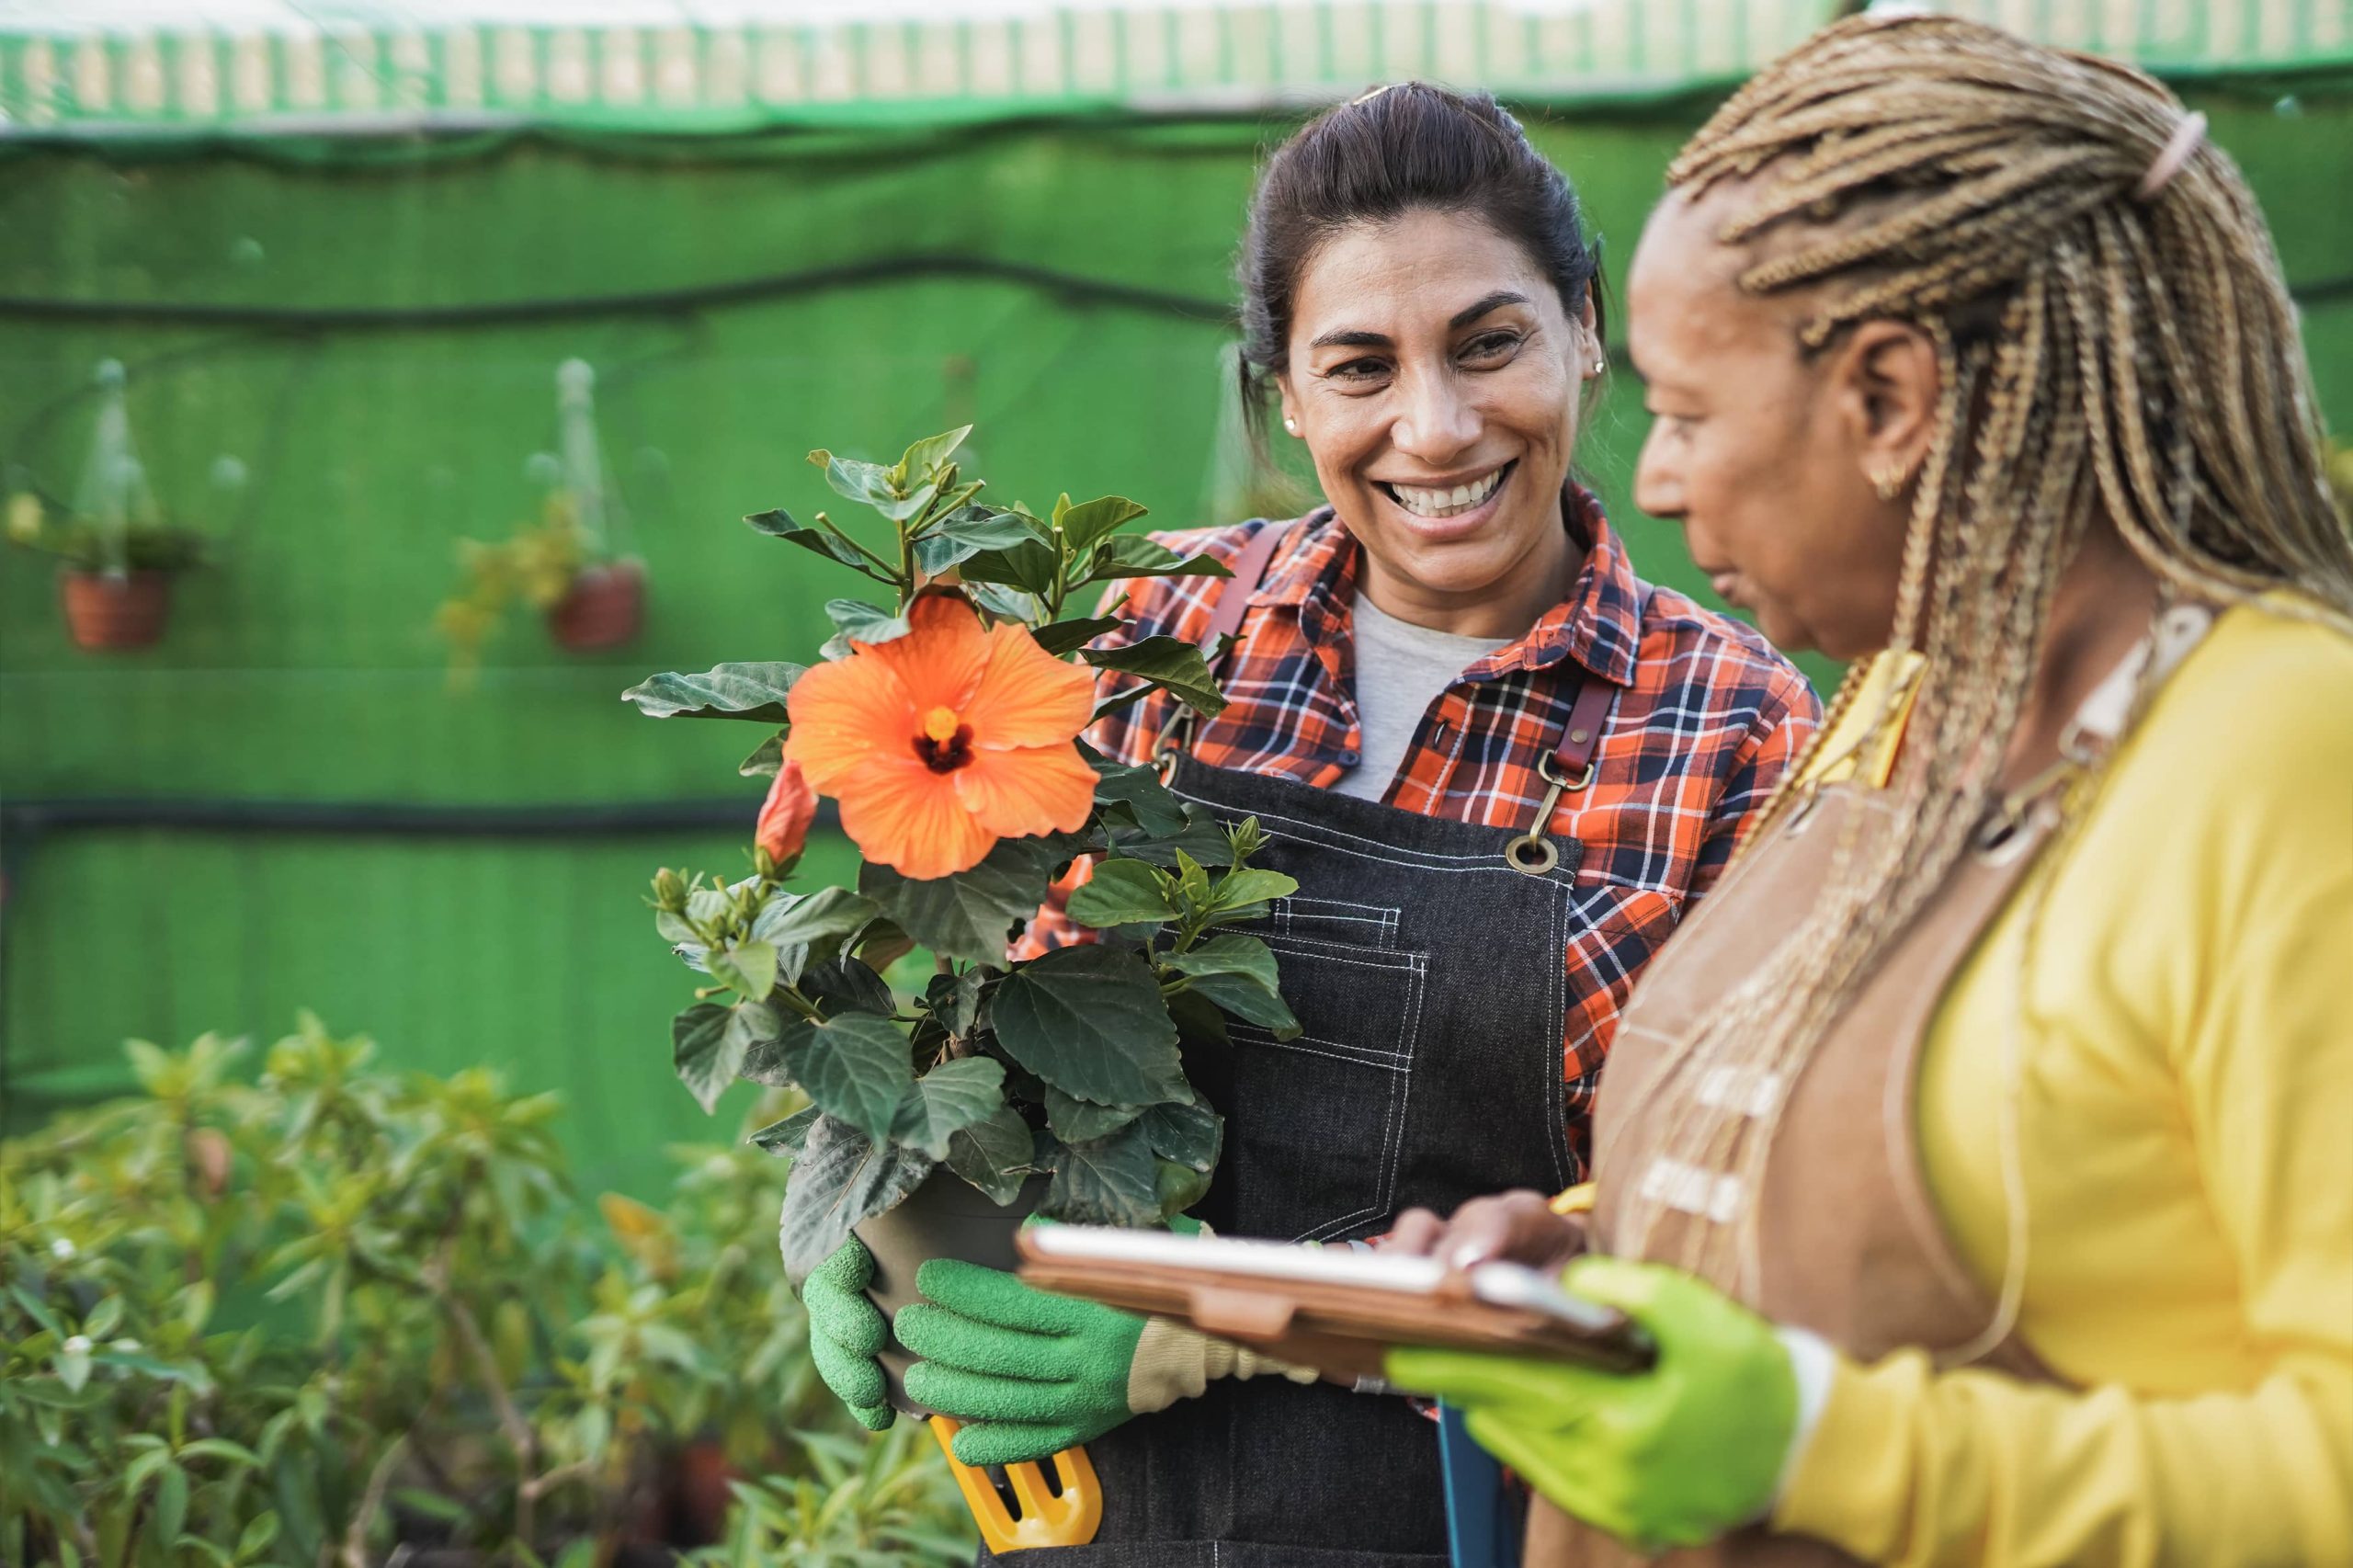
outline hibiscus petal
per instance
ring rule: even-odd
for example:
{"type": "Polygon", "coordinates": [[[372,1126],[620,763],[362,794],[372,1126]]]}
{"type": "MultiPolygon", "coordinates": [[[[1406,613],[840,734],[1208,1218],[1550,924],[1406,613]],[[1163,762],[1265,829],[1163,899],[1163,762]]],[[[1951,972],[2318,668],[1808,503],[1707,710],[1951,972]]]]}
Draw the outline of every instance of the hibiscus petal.
{"type": "Polygon", "coordinates": [[[983,828],[962,802],[952,774],[937,774],[911,756],[905,759],[877,759],[843,778],[836,792],[843,827],[868,860],[889,866],[910,879],[926,880],[970,869],[987,855],[998,836],[983,828]]]}
{"type": "Polygon", "coordinates": [[[784,756],[799,763],[812,785],[830,795],[842,776],[878,757],[911,756],[916,728],[915,711],[904,687],[889,664],[855,653],[849,657],[815,665],[798,677],[787,699],[791,728],[784,745],[784,756]]]}
{"type": "Polygon", "coordinates": [[[910,631],[903,637],[880,644],[855,643],[858,658],[880,660],[896,675],[918,715],[938,706],[961,712],[989,661],[990,642],[974,610],[960,596],[935,594],[919,598],[909,612],[910,631]]]}
{"type": "Polygon", "coordinates": [[[976,688],[959,711],[973,732],[973,745],[983,748],[1035,747],[1070,741],[1086,727],[1092,714],[1096,680],[1090,665],[1065,664],[1042,651],[1024,628],[1010,623],[998,625],[988,632],[988,661],[976,688]]]}
{"type": "Polygon", "coordinates": [[[983,829],[1004,838],[1076,830],[1084,825],[1092,809],[1097,776],[1066,740],[1055,745],[975,751],[972,762],[950,775],[962,801],[983,829]]]}

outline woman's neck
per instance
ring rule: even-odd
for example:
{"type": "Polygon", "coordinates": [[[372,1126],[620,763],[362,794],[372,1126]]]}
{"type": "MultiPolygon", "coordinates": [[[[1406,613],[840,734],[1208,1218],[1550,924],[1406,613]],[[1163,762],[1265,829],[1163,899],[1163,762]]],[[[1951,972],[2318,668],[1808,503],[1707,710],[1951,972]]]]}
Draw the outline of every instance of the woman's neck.
{"type": "Polygon", "coordinates": [[[1474,638],[1517,640],[1567,596],[1584,564],[1587,546],[1571,535],[1556,515],[1554,526],[1541,533],[1527,554],[1497,581],[1474,591],[1455,594],[1432,588],[1383,562],[1360,540],[1357,590],[1392,618],[1425,629],[1474,638]]]}
{"type": "Polygon", "coordinates": [[[2054,590],[2039,666],[2005,760],[2001,780],[2009,789],[2025,783],[2057,757],[2061,738],[2082,704],[2149,631],[2158,604],[2158,579],[2105,519],[2097,520],[2054,590]]]}

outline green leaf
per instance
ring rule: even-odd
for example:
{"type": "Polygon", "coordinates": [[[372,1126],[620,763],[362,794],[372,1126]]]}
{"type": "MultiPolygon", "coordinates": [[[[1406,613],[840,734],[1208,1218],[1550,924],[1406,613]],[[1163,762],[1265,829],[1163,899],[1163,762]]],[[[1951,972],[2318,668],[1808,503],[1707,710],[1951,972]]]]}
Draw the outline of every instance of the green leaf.
{"type": "Polygon", "coordinates": [[[826,960],[838,955],[843,941],[866,927],[881,911],[873,901],[846,888],[827,887],[807,895],[779,893],[771,897],[753,921],[751,936],[773,945],[777,952],[779,972],[788,984],[798,984],[811,958],[826,960]]]}
{"type": "Polygon", "coordinates": [[[739,775],[745,777],[773,777],[779,772],[782,765],[782,747],[788,731],[780,730],[766,740],[739,764],[739,775]]]}
{"type": "Polygon", "coordinates": [[[900,1103],[914,1077],[908,1039],[889,1018],[864,1013],[847,1013],[817,1026],[800,1019],[786,1027],[779,1049],[785,1070],[828,1116],[847,1123],[873,1140],[889,1137],[900,1103]]]}
{"type": "Polygon", "coordinates": [[[724,949],[715,949],[706,954],[706,962],[713,978],[738,993],[745,1000],[756,1001],[763,999],[775,988],[779,965],[778,949],[767,941],[751,937],[724,949]]]}
{"type": "Polygon", "coordinates": [[[1278,968],[1274,955],[1264,941],[1248,935],[1226,933],[1183,952],[1164,954],[1161,961],[1167,968],[1190,978],[1192,989],[1238,1017],[1271,1029],[1279,1040],[1295,1039],[1301,1027],[1279,994],[1278,968]]]}
{"type": "Polygon", "coordinates": [[[804,1145],[809,1131],[823,1113],[817,1107],[811,1105],[751,1134],[749,1142],[772,1153],[798,1154],[804,1145]]]}
{"type": "Polygon", "coordinates": [[[1232,1043],[1225,1015],[1209,999],[1191,990],[1169,993],[1165,998],[1182,1041],[1188,1043],[1212,1042],[1223,1045],[1232,1043]]]}
{"type": "Polygon", "coordinates": [[[1034,1143],[1031,1131],[1018,1111],[1008,1106],[1001,1106],[989,1116],[959,1130],[949,1138],[947,1163],[953,1172],[1000,1205],[1012,1204],[1033,1169],[1034,1143]]]}
{"type": "Polygon", "coordinates": [[[825,1115],[810,1131],[789,1182],[779,1225],[779,1244],[790,1279],[797,1283],[841,1245],[854,1225],[903,1201],[935,1169],[935,1162],[920,1151],[885,1143],[877,1144],[850,1124],[825,1115]]]}
{"type": "Polygon", "coordinates": [[[1157,1172],[1150,1146],[1139,1129],[1131,1125],[1107,1138],[1085,1143],[1064,1144],[1055,1153],[1052,1182],[1041,1206],[1041,1211],[1063,1221],[1140,1228],[1156,1224],[1161,1217],[1157,1172]]]}
{"type": "Polygon", "coordinates": [[[711,1002],[699,1002],[675,1016],[673,1020],[674,1062],[678,1075],[708,1114],[712,1111],[722,1092],[734,1080],[743,1062],[743,1043],[731,1030],[732,1009],[711,1002]]]}
{"type": "Polygon", "coordinates": [[[938,525],[937,535],[985,550],[1008,550],[1029,541],[1044,542],[1044,538],[1035,521],[1017,513],[977,506],[964,508],[938,525]]]}
{"type": "Polygon", "coordinates": [[[185,1524],[189,1493],[188,1473],[176,1465],[168,1465],[162,1471],[150,1523],[151,1538],[169,1542],[176,1541],[185,1524]]]}
{"type": "Polygon", "coordinates": [[[1229,914],[1278,898],[1290,896],[1298,891],[1297,880],[1284,874],[1267,870],[1245,868],[1233,870],[1220,879],[1216,887],[1212,907],[1229,914]]]}
{"type": "Polygon", "coordinates": [[[890,987],[868,964],[852,957],[810,962],[803,971],[798,989],[829,1016],[855,1012],[889,1017],[895,1010],[895,1002],[890,987]]]}
{"type": "Polygon", "coordinates": [[[978,1017],[981,993],[987,977],[983,971],[976,967],[961,973],[936,973],[927,985],[924,1003],[948,1034],[961,1038],[972,1034],[978,1017]]]}
{"type": "Polygon", "coordinates": [[[1006,585],[1040,597],[1051,595],[1058,583],[1061,559],[1051,546],[1030,539],[1006,549],[981,551],[962,562],[961,573],[966,582],[1006,585]]]}
{"type": "Polygon", "coordinates": [[[1084,581],[1090,582],[1139,576],[1195,575],[1216,578],[1230,578],[1231,569],[1206,553],[1184,557],[1142,535],[1117,535],[1107,540],[1097,552],[1084,581]]]}
{"type": "Polygon", "coordinates": [[[1003,1064],[986,1057],[973,1056],[943,1062],[913,1082],[903,1096],[890,1131],[894,1142],[922,1150],[935,1160],[947,1158],[952,1135],[986,1119],[1003,1105],[1003,1064]]]}
{"type": "Polygon", "coordinates": [[[1012,925],[1035,915],[1051,881],[1055,847],[1049,839],[1004,840],[971,871],[923,881],[904,878],[889,868],[870,863],[860,867],[859,891],[872,899],[917,943],[938,955],[995,964],[1003,963],[1012,925]]]}
{"type": "Polygon", "coordinates": [[[1162,1219],[1165,1221],[1190,1209],[1206,1196],[1212,1183],[1211,1173],[1198,1172],[1179,1163],[1162,1159],[1155,1161],[1155,1192],[1162,1219]]]}
{"type": "Polygon", "coordinates": [[[1085,747],[1082,753],[1098,776],[1095,798],[1098,804],[1125,807],[1125,813],[1147,835],[1181,835],[1187,824],[1183,805],[1160,780],[1157,770],[1150,765],[1124,766],[1111,762],[1085,747]]]}
{"type": "Polygon", "coordinates": [[[839,457],[821,448],[809,453],[808,461],[824,470],[828,486],[846,498],[871,505],[886,504],[894,498],[890,469],[886,465],[839,457]]]}
{"type": "Polygon", "coordinates": [[[279,1528],[279,1517],[274,1510],[266,1510],[251,1519],[242,1533],[235,1548],[235,1558],[241,1562],[250,1562],[260,1557],[276,1540],[279,1528]]]}
{"type": "Polygon", "coordinates": [[[991,1005],[992,1024],[1001,1048],[1044,1082],[1075,1097],[1105,1105],[1146,1104],[1188,1096],[1172,1026],[1152,969],[1137,955],[1090,943],[1059,949],[1014,970],[996,988],[991,1005]]]}
{"type": "Polygon", "coordinates": [[[847,566],[869,578],[881,583],[890,580],[877,571],[874,563],[853,544],[828,530],[796,525],[788,514],[779,509],[745,517],[745,521],[758,532],[777,538],[847,566]]]}
{"type": "Polygon", "coordinates": [[[1097,862],[1088,881],[1074,891],[1066,907],[1069,917],[1079,924],[1098,929],[1142,923],[1162,924],[1175,914],[1164,883],[1165,873],[1140,860],[1112,858],[1097,862]]]}
{"type": "Polygon", "coordinates": [[[1223,867],[1231,864],[1232,849],[1226,835],[1211,813],[1198,805],[1185,805],[1186,826],[1180,834],[1151,835],[1113,827],[1109,837],[1115,853],[1172,869],[1176,868],[1181,852],[1203,867],[1223,867]]]}
{"type": "Polygon", "coordinates": [[[1045,652],[1058,656],[1079,649],[1105,634],[1119,630],[1125,622],[1118,617],[1097,617],[1061,620],[1032,629],[1032,637],[1045,652]]]}
{"type": "Polygon", "coordinates": [[[1060,528],[1074,549],[1086,550],[1133,519],[1147,515],[1148,508],[1124,497],[1108,494],[1071,507],[1060,517],[1060,528]]]}
{"type": "Polygon", "coordinates": [[[231,1440],[214,1437],[199,1439],[187,1444],[177,1450],[176,1459],[183,1462],[192,1460],[209,1458],[219,1459],[240,1468],[258,1467],[260,1461],[257,1456],[245,1447],[231,1440]]]}
{"type": "Polygon", "coordinates": [[[1155,1155],[1205,1174],[1214,1169],[1222,1150],[1222,1116],[1199,1102],[1191,1104],[1172,1103],[1150,1107],[1141,1118],[1141,1128],[1155,1155]]]}
{"type": "Polygon", "coordinates": [[[1095,666],[1134,676],[1151,685],[1167,691],[1205,717],[1214,717],[1228,706],[1199,647],[1172,636],[1155,635],[1123,648],[1086,650],[1081,657],[1095,666]]]}
{"type": "Polygon", "coordinates": [[[1206,871],[1189,854],[1181,848],[1176,851],[1177,895],[1188,911],[1197,912],[1208,910],[1211,901],[1211,884],[1206,871]]]}
{"type": "Polygon", "coordinates": [[[82,1332],[93,1339],[103,1339],[111,1335],[122,1319],[125,1302],[119,1295],[103,1299],[84,1322],[82,1332]]]}
{"type": "Polygon", "coordinates": [[[961,446],[974,426],[969,424],[955,429],[923,438],[908,446],[896,469],[896,473],[903,481],[928,475],[931,470],[944,461],[961,446]]]}
{"type": "Polygon", "coordinates": [[[67,1391],[78,1392],[87,1381],[92,1365],[91,1353],[86,1350],[68,1350],[61,1348],[52,1358],[51,1366],[67,1391]]]}
{"type": "Polygon", "coordinates": [[[1043,1102],[1051,1131],[1066,1143],[1085,1142],[1108,1137],[1139,1118],[1144,1108],[1134,1106],[1101,1106],[1076,1099],[1050,1085],[1044,1086],[1043,1102]]]}
{"type": "Polygon", "coordinates": [[[868,644],[886,643],[907,634],[909,626],[905,617],[858,600],[839,598],[827,601],[824,608],[826,615],[843,636],[868,644]]]}
{"type": "Polygon", "coordinates": [[[654,676],[621,695],[648,717],[722,718],[778,724],[788,721],[787,699],[790,687],[803,672],[805,666],[781,662],[723,663],[701,674],[665,673],[654,676]]]}

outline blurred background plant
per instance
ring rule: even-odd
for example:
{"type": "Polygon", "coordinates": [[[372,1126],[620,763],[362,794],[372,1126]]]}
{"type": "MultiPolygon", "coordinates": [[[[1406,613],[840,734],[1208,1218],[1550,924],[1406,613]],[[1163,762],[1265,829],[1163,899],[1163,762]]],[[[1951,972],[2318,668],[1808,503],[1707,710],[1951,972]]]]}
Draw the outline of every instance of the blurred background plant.
{"type": "MultiPolygon", "coordinates": [[[[486,1069],[440,1078],[381,1071],[365,1037],[338,1038],[308,1015],[244,1076],[245,1046],[209,1034],[183,1051],[129,1046],[142,1093],[68,1115],[0,1148],[0,1562],[28,1564],[363,1564],[386,1561],[588,1564],[670,1561],[673,1547],[711,1546],[697,1561],[924,1563],[968,1559],[972,1538],[951,1482],[921,1433],[867,1448],[815,1381],[771,1241],[788,1162],[750,1145],[677,1147],[678,1177],[664,1208],[607,1194],[599,1219],[574,1200],[556,1134],[557,1097],[513,1095],[486,1069]]],[[[793,1108],[779,1095],[753,1110],[763,1121],[793,1108]]]]}

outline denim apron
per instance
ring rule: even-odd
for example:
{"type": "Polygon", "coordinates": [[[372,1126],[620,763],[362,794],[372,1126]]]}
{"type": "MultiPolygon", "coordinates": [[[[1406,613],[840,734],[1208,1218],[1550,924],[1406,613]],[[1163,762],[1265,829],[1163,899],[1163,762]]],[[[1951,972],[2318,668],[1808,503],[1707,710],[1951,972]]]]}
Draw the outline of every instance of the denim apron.
{"type": "MultiPolygon", "coordinates": [[[[1596,679],[1580,692],[1546,775],[1556,786],[1527,832],[1434,818],[1275,777],[1211,767],[1177,756],[1170,788],[1228,824],[1255,815],[1268,839],[1253,864],[1296,878],[1300,889],[1252,927],[1277,953],[1282,993],[1303,1028],[1291,1041],[1230,1018],[1230,1043],[1188,1041],[1186,1069],[1207,1102],[1225,1116],[1225,1145],[1211,1189],[1194,1211],[1222,1235],[1340,1242],[1379,1234],[1412,1205],[1446,1212],[1474,1196],[1518,1186],[1556,1192],[1573,1180],[1563,1055],[1574,881],[1583,846],[1544,832],[1564,791],[1586,784],[1612,689],[1596,679]]],[[[1442,1568],[1448,1552],[1437,1425],[1402,1396],[1267,1377],[1213,1382],[1204,1395],[1132,1420],[1086,1445],[1105,1494],[1102,1523],[1092,1545],[1036,1551],[1011,1560],[1026,1568],[1442,1568]]],[[[1222,601],[1245,604],[1265,562],[1240,562],[1222,601]]]]}

